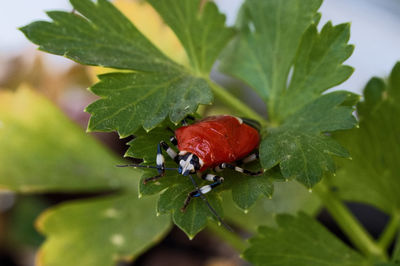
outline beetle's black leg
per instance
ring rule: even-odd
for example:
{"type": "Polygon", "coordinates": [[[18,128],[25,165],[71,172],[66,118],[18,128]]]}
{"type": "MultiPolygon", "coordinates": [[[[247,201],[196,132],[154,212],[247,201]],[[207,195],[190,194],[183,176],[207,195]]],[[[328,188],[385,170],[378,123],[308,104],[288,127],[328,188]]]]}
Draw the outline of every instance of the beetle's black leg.
{"type": "Polygon", "coordinates": [[[165,160],[161,150],[161,146],[163,141],[161,141],[157,146],[157,150],[156,163],[157,169],[159,174],[155,176],[147,178],[143,181],[144,184],[150,181],[153,181],[158,179],[165,175],[165,160]]]}
{"type": "MultiPolygon", "coordinates": [[[[162,148],[166,151],[169,157],[177,163],[178,163],[178,154],[171,148],[169,146],[166,142],[162,141],[160,143],[162,148]]],[[[171,137],[170,139],[171,143],[175,146],[177,146],[177,142],[175,137],[171,137]]]]}
{"type": "Polygon", "coordinates": [[[170,138],[170,141],[176,148],[178,144],[176,137],[174,136],[173,136],[170,138]]]}
{"type": "Polygon", "coordinates": [[[202,194],[206,194],[219,185],[223,183],[224,179],[223,177],[217,176],[212,174],[208,174],[204,173],[201,177],[205,180],[214,182],[212,184],[203,186],[189,193],[186,199],[182,208],[181,207],[181,211],[185,211],[190,202],[192,198],[196,197],[200,197],[202,194]]]}
{"type": "MultiPolygon", "coordinates": [[[[263,173],[265,171],[261,170],[256,172],[255,171],[251,171],[246,169],[244,169],[235,165],[227,163],[223,163],[218,166],[215,168],[223,169],[228,168],[241,173],[248,175],[259,175],[263,173]]],[[[218,171],[218,169],[215,170],[218,171]]]]}
{"type": "Polygon", "coordinates": [[[176,152],[171,148],[169,146],[166,142],[162,141],[157,145],[157,154],[156,161],[157,169],[159,174],[155,176],[148,178],[145,179],[144,182],[145,183],[156,180],[164,176],[165,174],[165,159],[162,153],[162,152],[161,148],[165,150],[171,159],[172,159],[176,162],[177,162],[178,156],[176,152]]]}
{"type": "Polygon", "coordinates": [[[222,183],[224,180],[224,178],[216,175],[207,173],[203,173],[201,176],[202,179],[208,181],[212,182],[216,182],[220,181],[222,183]]]}

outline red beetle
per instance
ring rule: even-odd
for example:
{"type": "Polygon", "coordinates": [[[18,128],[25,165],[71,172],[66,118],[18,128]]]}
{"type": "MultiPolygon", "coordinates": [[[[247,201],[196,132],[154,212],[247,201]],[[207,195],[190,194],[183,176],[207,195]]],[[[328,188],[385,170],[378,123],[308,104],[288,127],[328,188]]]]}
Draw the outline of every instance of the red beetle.
{"type": "MultiPolygon", "coordinates": [[[[223,177],[205,172],[205,170],[212,168],[216,173],[227,168],[249,175],[258,175],[264,172],[262,171],[253,172],[242,168],[236,165],[243,163],[247,163],[258,159],[258,152],[250,153],[258,147],[260,139],[259,130],[260,125],[255,121],[250,119],[240,118],[228,115],[222,115],[218,116],[211,116],[187,126],[185,119],[182,123],[185,125],[175,130],[175,136],[169,139],[178,149],[179,153],[169,147],[167,143],[162,141],[158,144],[156,162],[157,166],[128,165],[127,166],[154,168],[158,169],[159,175],[145,179],[143,183],[156,180],[164,176],[166,170],[171,170],[176,168],[165,168],[164,157],[162,153],[161,148],[165,150],[169,156],[179,165],[178,172],[185,176],[196,173],[203,179],[212,182],[210,185],[206,185],[189,193],[182,209],[183,212],[193,197],[202,197],[224,181],[223,177]]],[[[187,117],[193,119],[193,117],[187,117]]]]}
{"type": "MultiPolygon", "coordinates": [[[[223,116],[214,116],[208,117],[196,123],[189,126],[185,126],[178,128],[175,132],[176,139],[178,144],[179,154],[181,156],[188,154],[192,154],[198,158],[201,168],[196,170],[203,171],[208,168],[217,166],[223,163],[229,163],[234,162],[246,156],[258,146],[260,138],[257,130],[247,124],[240,118],[225,115],[223,116]]],[[[183,175],[187,175],[190,165],[180,164],[183,175]]]]}

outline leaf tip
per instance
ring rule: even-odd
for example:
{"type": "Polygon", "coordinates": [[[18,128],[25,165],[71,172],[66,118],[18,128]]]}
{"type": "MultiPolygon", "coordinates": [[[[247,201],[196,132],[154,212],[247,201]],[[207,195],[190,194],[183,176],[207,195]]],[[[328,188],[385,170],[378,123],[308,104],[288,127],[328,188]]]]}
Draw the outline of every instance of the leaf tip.
{"type": "Polygon", "coordinates": [[[138,196],[139,199],[142,198],[143,194],[142,196],[142,193],[139,193],[138,196]]]}
{"type": "Polygon", "coordinates": [[[160,216],[160,212],[157,211],[156,214],[157,217],[160,216]]]}
{"type": "Polygon", "coordinates": [[[243,211],[246,215],[248,213],[248,209],[244,209],[243,211]]]}
{"type": "Polygon", "coordinates": [[[347,158],[350,160],[354,160],[353,159],[351,156],[347,158]]]}
{"type": "Polygon", "coordinates": [[[350,20],[349,22],[343,23],[345,27],[346,30],[350,30],[352,23],[350,20]]]}
{"type": "Polygon", "coordinates": [[[28,31],[29,25],[25,25],[25,26],[18,27],[17,29],[22,32],[26,35],[28,31]]]}
{"type": "Polygon", "coordinates": [[[313,192],[312,188],[310,188],[312,187],[308,188],[308,192],[311,193],[313,192]]]}

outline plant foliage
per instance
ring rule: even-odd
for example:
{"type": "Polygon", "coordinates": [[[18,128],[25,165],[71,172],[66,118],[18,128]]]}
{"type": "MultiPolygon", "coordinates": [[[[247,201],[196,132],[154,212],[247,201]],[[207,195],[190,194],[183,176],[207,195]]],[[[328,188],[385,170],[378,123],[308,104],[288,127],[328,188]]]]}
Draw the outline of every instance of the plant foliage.
{"type": "MultiPolygon", "coordinates": [[[[287,215],[276,216],[277,227],[260,227],[258,233],[250,242],[250,247],[244,252],[244,256],[251,262],[257,265],[357,265],[393,266],[399,265],[400,244],[399,237],[395,240],[396,244],[390,259],[386,253],[399,227],[399,185],[397,164],[400,158],[398,150],[400,131],[396,119],[400,113],[400,109],[397,103],[400,95],[400,63],[396,63],[387,81],[380,78],[371,78],[364,90],[364,100],[357,105],[357,112],[360,122],[360,127],[349,131],[336,133],[335,138],[348,147],[353,157],[353,161],[340,160],[338,164],[340,168],[336,176],[331,177],[325,181],[331,186],[334,198],[330,197],[327,199],[336,201],[335,197],[351,201],[369,204],[378,208],[392,216],[378,240],[373,240],[367,244],[369,251],[361,250],[367,256],[362,256],[346,246],[313,219],[302,213],[295,217],[287,215]]],[[[367,243],[369,235],[362,238],[363,243],[367,243]]],[[[337,223],[342,223],[345,217],[337,217],[343,219],[337,223]]],[[[360,249],[360,245],[355,245],[360,249]]]]}
{"type": "Polygon", "coordinates": [[[346,80],[352,74],[352,67],[341,65],[352,53],[353,47],[347,44],[349,37],[349,24],[333,26],[329,21],[319,33],[316,29],[320,15],[316,12],[323,1],[319,0],[303,1],[299,0],[281,1],[266,1],[248,0],[241,9],[240,32],[225,54],[221,68],[225,72],[236,76],[254,88],[267,105],[271,127],[267,128],[260,146],[260,158],[262,166],[267,169],[279,164],[284,178],[295,178],[310,188],[320,180],[324,171],[334,172],[332,155],[348,157],[348,153],[339,145],[322,133],[351,128],[357,123],[352,116],[352,108],[343,103],[356,97],[349,93],[337,93],[321,96],[322,92],[346,80]]]}
{"type": "MultiPolygon", "coordinates": [[[[352,53],[353,47],[347,44],[349,37],[349,24],[333,26],[328,22],[319,33],[317,27],[320,15],[318,9],[322,0],[259,1],[248,0],[244,3],[236,29],[226,27],[224,17],[213,2],[194,0],[175,0],[149,1],[180,40],[189,59],[190,66],[184,67],[165,55],[156,47],[126,18],[109,1],[71,0],[75,13],[54,11],[48,13],[52,21],[38,21],[21,28],[25,35],[42,50],[67,57],[84,64],[129,70],[101,75],[99,82],[89,89],[101,98],[86,108],[91,115],[88,131],[117,131],[121,137],[136,135],[126,155],[145,159],[145,164],[154,164],[157,143],[161,140],[168,140],[170,135],[167,126],[173,128],[187,115],[195,112],[199,104],[208,104],[212,102],[212,90],[217,90],[209,77],[210,69],[226,45],[221,64],[222,70],[241,79],[250,85],[263,99],[269,114],[269,121],[263,121],[262,140],[260,147],[261,164],[255,163],[248,167],[269,169],[263,176],[246,178],[227,171],[222,172],[226,182],[213,193],[207,195],[212,205],[222,214],[220,191],[231,189],[234,202],[242,209],[247,210],[262,196],[272,197],[273,187],[272,180],[294,178],[310,188],[318,182],[326,171],[335,171],[332,156],[350,157],[348,152],[331,138],[328,133],[354,127],[356,123],[352,113],[357,97],[349,92],[338,92],[321,95],[326,90],[346,80],[352,74],[352,68],[342,64],[352,53]]],[[[211,215],[201,200],[193,200],[185,214],[179,211],[185,197],[193,188],[191,182],[176,173],[169,173],[158,182],[140,186],[140,194],[145,195],[161,192],[157,211],[172,213],[173,221],[191,237],[202,229],[211,215]]],[[[155,171],[144,171],[143,178],[155,175],[155,171]]]]}
{"type": "Polygon", "coordinates": [[[389,214],[397,213],[400,208],[400,199],[399,195],[400,185],[398,164],[400,157],[400,123],[396,122],[400,114],[400,108],[398,104],[400,100],[400,63],[397,63],[393,69],[387,81],[380,78],[372,78],[368,83],[364,91],[364,101],[358,104],[357,111],[360,121],[360,128],[338,134],[336,137],[349,148],[353,159],[351,162],[345,161],[340,162],[341,168],[336,177],[331,180],[338,189],[337,192],[343,199],[365,203],[373,205],[389,214]]]}
{"type": "Polygon", "coordinates": [[[299,213],[297,217],[286,215],[278,215],[276,219],[278,226],[277,228],[261,227],[259,229],[258,235],[250,240],[251,247],[245,251],[244,256],[255,265],[274,265],[289,266],[294,265],[303,266],[314,265],[312,266],[333,265],[360,266],[372,265],[360,255],[348,247],[312,218],[303,213],[299,213]]]}

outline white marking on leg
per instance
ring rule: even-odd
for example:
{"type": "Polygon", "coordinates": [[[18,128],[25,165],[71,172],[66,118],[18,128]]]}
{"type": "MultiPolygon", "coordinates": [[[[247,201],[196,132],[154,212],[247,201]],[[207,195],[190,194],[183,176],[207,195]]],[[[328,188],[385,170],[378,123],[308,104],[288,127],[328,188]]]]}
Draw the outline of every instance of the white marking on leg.
{"type": "Polygon", "coordinates": [[[171,137],[170,140],[170,142],[176,146],[178,144],[177,141],[175,137],[171,137]]]}
{"type": "Polygon", "coordinates": [[[166,151],[171,158],[175,158],[177,155],[177,153],[173,150],[170,148],[168,148],[167,151],[166,151]]]}
{"type": "Polygon", "coordinates": [[[205,194],[211,191],[212,189],[213,188],[209,185],[207,185],[202,187],[201,186],[200,190],[202,194],[205,194]]]}
{"type": "Polygon", "coordinates": [[[164,163],[164,158],[162,154],[157,154],[156,161],[157,166],[162,166],[164,163]]]}
{"type": "Polygon", "coordinates": [[[244,172],[244,169],[243,169],[239,167],[235,166],[234,170],[235,168],[235,171],[242,173],[244,172]]]}
{"type": "Polygon", "coordinates": [[[215,175],[211,174],[207,174],[205,178],[205,180],[213,182],[211,181],[215,181],[214,180],[215,175]]]}
{"type": "Polygon", "coordinates": [[[248,163],[253,161],[257,159],[257,158],[256,154],[253,154],[247,157],[242,160],[243,163],[248,163]]]}

